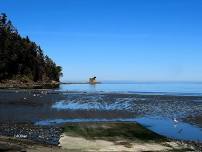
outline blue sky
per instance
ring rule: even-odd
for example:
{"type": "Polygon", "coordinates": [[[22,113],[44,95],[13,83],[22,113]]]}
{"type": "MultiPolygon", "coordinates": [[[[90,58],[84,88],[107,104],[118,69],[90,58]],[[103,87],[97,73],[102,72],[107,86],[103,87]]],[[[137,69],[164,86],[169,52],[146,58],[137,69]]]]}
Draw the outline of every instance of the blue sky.
{"type": "Polygon", "coordinates": [[[0,0],[0,12],[5,12],[23,36],[27,35],[41,46],[46,54],[50,56],[56,63],[62,66],[64,75],[62,81],[82,81],[86,80],[91,76],[96,75],[99,80],[121,80],[144,81],[202,81],[202,0],[0,0]]]}

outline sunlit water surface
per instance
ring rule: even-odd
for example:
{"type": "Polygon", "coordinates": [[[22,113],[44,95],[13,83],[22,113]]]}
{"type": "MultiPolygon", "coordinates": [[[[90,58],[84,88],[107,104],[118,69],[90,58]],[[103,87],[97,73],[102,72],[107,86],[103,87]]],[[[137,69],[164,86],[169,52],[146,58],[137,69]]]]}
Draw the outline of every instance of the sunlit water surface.
{"type": "Polygon", "coordinates": [[[95,85],[83,84],[73,84],[61,85],[59,89],[55,90],[60,95],[54,96],[54,89],[49,92],[40,91],[42,93],[35,93],[31,91],[27,93],[22,93],[15,91],[8,93],[0,92],[0,121],[34,122],[37,125],[54,125],[69,122],[118,122],[137,122],[154,131],[160,134],[171,138],[189,140],[202,141],[202,83],[134,83],[132,84],[99,84],[95,85]]]}
{"type": "Polygon", "coordinates": [[[112,111],[110,112],[117,111],[129,113],[128,117],[112,118],[99,118],[95,117],[74,119],[58,119],[48,120],[37,122],[40,124],[49,124],[69,122],[86,122],[105,121],[103,122],[112,121],[131,121],[138,122],[148,128],[162,135],[172,138],[178,139],[189,140],[202,141],[202,135],[201,122],[197,121],[191,121],[187,118],[192,118],[196,116],[202,116],[202,83],[134,83],[130,84],[98,84],[94,85],[84,84],[79,84],[61,85],[60,90],[63,91],[74,91],[90,93],[86,96],[82,96],[82,98],[73,98],[66,100],[62,100],[55,103],[52,106],[53,109],[62,110],[70,110],[77,111],[75,110],[89,111],[97,111],[101,112],[112,111]],[[128,96],[120,97],[115,95],[112,98],[107,96],[108,93],[123,93],[128,94],[128,96]],[[138,94],[138,96],[132,96],[129,94],[138,94]],[[90,95],[93,93],[98,93],[96,94],[90,95]]]}
{"type": "Polygon", "coordinates": [[[64,84],[60,85],[60,90],[65,91],[77,91],[96,92],[117,92],[136,93],[142,93],[151,94],[149,93],[158,94],[175,94],[173,95],[179,94],[184,95],[182,94],[202,95],[202,82],[186,83],[179,82],[177,83],[172,82],[174,83],[169,82],[165,83],[159,83],[151,82],[149,83],[103,83],[94,85],[86,84],[64,84]]]}

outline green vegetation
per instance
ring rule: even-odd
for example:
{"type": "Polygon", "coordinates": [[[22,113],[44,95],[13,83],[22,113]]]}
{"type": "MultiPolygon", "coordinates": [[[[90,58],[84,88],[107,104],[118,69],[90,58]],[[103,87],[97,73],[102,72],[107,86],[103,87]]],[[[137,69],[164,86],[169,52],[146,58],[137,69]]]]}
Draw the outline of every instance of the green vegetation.
{"type": "Polygon", "coordinates": [[[56,65],[48,56],[43,54],[43,51],[40,46],[33,42],[28,38],[28,36],[25,38],[21,36],[12,24],[10,20],[8,20],[6,14],[2,13],[0,16],[0,81],[5,80],[21,80],[21,79],[26,82],[33,81],[35,82],[40,81],[48,82],[53,81],[59,81],[60,76],[62,75],[61,71],[63,71],[61,67],[56,65]]]}
{"type": "Polygon", "coordinates": [[[81,149],[81,152],[85,147],[84,151],[89,151],[100,151],[108,149],[110,150],[112,149],[116,151],[160,151],[176,152],[187,151],[194,151],[196,147],[191,147],[185,143],[182,143],[177,141],[171,140],[163,136],[157,134],[136,123],[126,122],[119,122],[115,123],[111,122],[111,123],[98,122],[96,123],[69,123],[65,124],[63,130],[63,134],[60,141],[61,146],[65,149],[76,149],[77,151],[81,149]],[[80,144],[73,144],[74,141],[80,144]],[[86,144],[88,146],[82,146],[86,144]]]}
{"type": "Polygon", "coordinates": [[[91,123],[90,125],[87,123],[75,123],[71,124],[66,124],[64,128],[64,133],[69,136],[72,136],[83,137],[87,139],[101,139],[115,141],[118,139],[138,140],[139,141],[153,141],[153,140],[161,142],[163,141],[167,141],[167,139],[166,138],[148,130],[138,124],[132,123],[91,123]]]}

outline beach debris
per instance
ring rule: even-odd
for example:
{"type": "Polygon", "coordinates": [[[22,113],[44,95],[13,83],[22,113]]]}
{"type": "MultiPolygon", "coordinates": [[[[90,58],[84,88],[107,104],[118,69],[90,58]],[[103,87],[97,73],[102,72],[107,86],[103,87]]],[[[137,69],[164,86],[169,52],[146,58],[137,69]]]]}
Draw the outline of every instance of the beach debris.
{"type": "Polygon", "coordinates": [[[15,135],[14,136],[14,137],[19,138],[27,138],[27,135],[19,134],[15,135]]]}
{"type": "Polygon", "coordinates": [[[180,122],[175,118],[172,120],[176,123],[180,122]]]}
{"type": "Polygon", "coordinates": [[[47,94],[47,91],[41,91],[41,94],[47,94]]]}

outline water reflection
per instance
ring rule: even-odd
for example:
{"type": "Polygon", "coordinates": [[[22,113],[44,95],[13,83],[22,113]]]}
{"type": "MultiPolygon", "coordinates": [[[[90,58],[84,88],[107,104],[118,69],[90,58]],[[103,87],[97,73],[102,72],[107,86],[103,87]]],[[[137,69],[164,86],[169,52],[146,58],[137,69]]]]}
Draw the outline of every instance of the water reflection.
{"type": "MultiPolygon", "coordinates": [[[[91,121],[133,121],[131,122],[137,121],[147,126],[149,125],[154,131],[167,136],[182,139],[188,139],[189,135],[190,139],[201,140],[198,136],[202,137],[200,129],[191,124],[194,123],[197,125],[202,126],[202,96],[187,96],[153,95],[110,93],[75,93],[55,91],[51,90],[47,91],[17,91],[13,90],[7,91],[5,90],[0,92],[0,123],[9,122],[25,123],[29,122],[39,124],[54,124],[68,122],[91,121]],[[190,131],[193,132],[190,136],[190,131]]],[[[93,91],[95,86],[91,86],[93,91]]]]}
{"type": "Polygon", "coordinates": [[[89,84],[89,92],[96,92],[96,84],[89,84]]]}
{"type": "Polygon", "coordinates": [[[59,110],[92,110],[99,111],[120,110],[131,111],[132,113],[132,106],[134,106],[134,103],[131,103],[131,102],[130,98],[126,98],[122,99],[121,98],[117,98],[116,101],[112,102],[106,102],[102,101],[102,102],[96,100],[92,100],[87,102],[85,102],[85,98],[83,101],[71,100],[66,100],[68,101],[63,100],[55,103],[52,105],[52,108],[59,110]]]}
{"type": "Polygon", "coordinates": [[[121,118],[109,119],[103,118],[99,119],[97,118],[85,119],[79,118],[81,119],[59,119],[43,120],[39,121],[34,124],[37,125],[55,125],[64,123],[73,122],[135,122],[135,119],[133,118],[127,118],[125,119],[121,118]]]}
{"type": "Polygon", "coordinates": [[[54,125],[71,122],[135,122],[133,123],[137,122],[141,124],[147,128],[157,133],[165,136],[171,138],[183,140],[189,140],[198,141],[202,142],[202,130],[198,127],[191,125],[187,123],[179,122],[177,122],[171,119],[160,117],[141,117],[139,118],[125,118],[108,119],[104,118],[100,119],[96,118],[86,119],[56,119],[44,120],[36,122],[35,125],[54,125]]]}
{"type": "MultiPolygon", "coordinates": [[[[202,97],[169,96],[155,96],[143,95],[121,94],[69,94],[65,97],[66,99],[53,103],[52,108],[59,111],[77,111],[81,110],[86,111],[97,111],[101,112],[100,117],[107,111],[123,111],[132,113],[135,117],[140,115],[159,116],[166,117],[171,119],[174,118],[181,119],[185,118],[189,116],[193,116],[198,114],[202,114],[202,102],[195,102],[197,101],[201,101],[202,97]]],[[[93,112],[91,117],[95,117],[93,112]]]]}
{"type": "Polygon", "coordinates": [[[168,137],[178,139],[189,140],[202,141],[202,132],[201,128],[198,127],[190,124],[181,122],[166,118],[158,117],[144,117],[136,119],[136,121],[148,128],[155,132],[168,137]]]}

